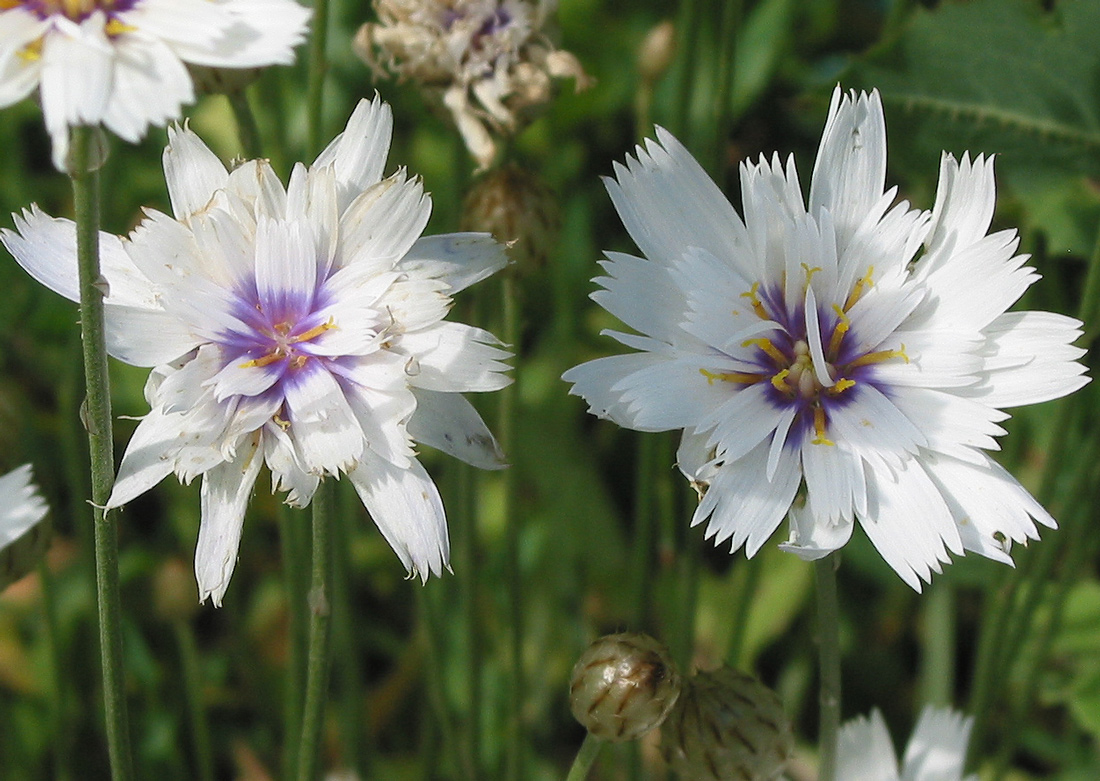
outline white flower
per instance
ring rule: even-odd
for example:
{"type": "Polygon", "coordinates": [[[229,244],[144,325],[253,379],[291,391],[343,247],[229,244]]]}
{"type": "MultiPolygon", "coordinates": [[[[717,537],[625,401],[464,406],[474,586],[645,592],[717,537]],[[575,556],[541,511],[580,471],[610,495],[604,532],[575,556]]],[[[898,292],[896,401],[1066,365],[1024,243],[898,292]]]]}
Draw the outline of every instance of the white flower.
{"type": "Polygon", "coordinates": [[[881,713],[876,709],[872,711],[870,719],[859,717],[847,723],[841,728],[838,739],[836,776],[839,781],[977,781],[977,775],[962,776],[972,720],[952,710],[925,707],[907,746],[900,771],[892,743],[881,713]]]}
{"type": "Polygon", "coordinates": [[[48,510],[45,500],[40,495],[36,486],[32,483],[33,477],[30,464],[26,464],[0,477],[0,550],[6,548],[15,542],[45,517],[48,510]]]}
{"type": "Polygon", "coordinates": [[[70,126],[102,124],[129,143],[139,141],[150,124],[161,125],[180,116],[181,106],[194,101],[193,85],[185,64],[231,68],[243,68],[293,62],[292,48],[303,41],[310,12],[292,0],[9,0],[0,4],[0,104],[6,107],[30,95],[39,86],[46,127],[52,138],[54,165],[65,171],[70,126]]]}
{"type": "MultiPolygon", "coordinates": [[[[266,161],[250,161],[229,172],[192,132],[171,127],[163,161],[175,219],[152,209],[126,240],[101,233],[102,270],[111,290],[105,302],[110,354],[133,365],[154,366],[145,390],[152,412],[139,424],[124,455],[108,508],[124,505],[174,471],[185,482],[202,474],[202,521],[195,559],[201,597],[220,602],[234,567],[245,508],[263,460],[273,474],[273,490],[287,489],[289,505],[307,506],[322,477],[346,474],[388,541],[411,572],[424,578],[447,567],[448,541],[443,509],[436,487],[417,459],[413,439],[487,469],[504,466],[494,439],[462,392],[495,390],[509,383],[502,360],[508,356],[491,333],[444,319],[454,293],[491,274],[505,264],[503,249],[486,234],[453,234],[420,238],[431,208],[420,181],[402,171],[382,180],[393,125],[388,105],[362,100],[346,127],[309,168],[297,164],[285,190],[266,161]]],[[[65,297],[77,300],[74,225],[32,209],[16,219],[18,233],[5,231],[2,241],[30,274],[65,297]]]]}
{"type": "Polygon", "coordinates": [[[1010,564],[1008,544],[1038,537],[1032,518],[1053,528],[1054,520],[985,450],[996,449],[1005,407],[1040,402],[1067,394],[1087,383],[1074,342],[1080,322],[1054,313],[1006,311],[1038,276],[1015,251],[1018,243],[1014,230],[987,235],[996,199],[991,160],[943,157],[936,205],[930,214],[894,204],[896,188],[884,193],[886,153],[884,120],[878,93],[843,96],[837,88],[821,143],[806,208],[793,163],[774,158],[740,166],[744,222],[682,145],[663,129],[606,183],[613,202],[645,259],[609,252],[594,300],[642,335],[608,332],[638,352],[591,361],[564,374],[595,414],[640,431],[683,429],[678,467],[704,491],[692,524],[708,521],[707,535],[754,555],[790,512],[790,540],[782,547],[814,560],[846,544],[856,518],[887,562],[916,590],[956,554],[969,550],[1010,564]]]}
{"type": "Polygon", "coordinates": [[[451,115],[467,147],[482,169],[490,166],[497,150],[493,134],[514,134],[524,114],[550,100],[553,79],[573,78],[579,91],[590,83],[579,62],[572,54],[554,47],[543,31],[557,4],[554,0],[374,0],[380,22],[363,24],[352,46],[380,77],[391,73],[416,82],[437,96],[451,115]]]}

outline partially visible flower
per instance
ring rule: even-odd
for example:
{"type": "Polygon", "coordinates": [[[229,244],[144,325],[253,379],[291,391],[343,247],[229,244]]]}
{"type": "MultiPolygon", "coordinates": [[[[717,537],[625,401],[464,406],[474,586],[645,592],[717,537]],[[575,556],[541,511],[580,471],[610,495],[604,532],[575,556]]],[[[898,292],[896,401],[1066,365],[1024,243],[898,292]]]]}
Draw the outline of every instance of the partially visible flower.
{"type": "Polygon", "coordinates": [[[45,549],[48,535],[40,522],[47,514],[48,508],[33,482],[32,468],[28,463],[0,477],[0,589],[29,572],[45,549]]]}
{"type": "Polygon", "coordinates": [[[938,709],[930,706],[924,709],[907,746],[900,769],[889,734],[881,713],[875,708],[869,718],[860,716],[842,726],[838,739],[836,777],[844,781],[977,781],[978,775],[963,776],[964,766],[972,719],[947,708],[938,709]]]}
{"type": "Polygon", "coordinates": [[[754,555],[789,514],[790,538],[782,547],[808,560],[820,558],[848,543],[856,519],[889,565],[916,590],[955,555],[970,551],[1010,564],[1009,546],[1039,537],[1033,520],[1053,528],[1055,520],[985,451],[997,449],[1007,408],[1064,396],[1088,383],[1075,341],[1081,323],[1056,313],[1006,311],[1038,277],[1017,251],[1016,231],[988,233],[996,201],[992,159],[943,156],[933,212],[912,210],[885,187],[886,153],[885,122],[878,93],[845,95],[836,89],[805,201],[792,158],[741,164],[743,220],[683,146],[663,129],[606,183],[612,200],[644,258],[609,252],[594,300],[640,334],[608,332],[635,352],[587,362],[562,376],[598,415],[640,431],[683,430],[677,465],[702,494],[692,525],[709,521],[705,535],[754,555]]]}
{"type": "MultiPolygon", "coordinates": [[[[136,429],[123,458],[107,509],[120,507],[174,472],[185,482],[202,475],[202,522],[195,556],[200,597],[221,601],[235,564],[245,509],[262,462],[268,463],[275,490],[288,490],[287,504],[307,506],[322,479],[347,475],[388,542],[411,572],[424,578],[447,567],[449,547],[443,507],[434,483],[416,458],[414,439],[486,469],[504,466],[496,442],[462,392],[495,390],[509,383],[502,360],[509,355],[488,331],[444,320],[454,293],[490,275],[506,263],[502,248],[486,234],[461,234],[421,237],[432,207],[420,181],[401,171],[382,179],[393,123],[388,105],[362,100],[346,127],[310,167],[297,164],[285,189],[265,160],[248,161],[230,172],[190,130],[171,127],[163,164],[175,219],[152,209],[127,239],[101,233],[102,268],[110,291],[105,303],[109,352],[121,361],[153,368],[144,391],[152,409],[136,429]]],[[[72,300],[78,299],[74,224],[31,209],[16,217],[17,232],[4,231],[2,241],[32,277],[72,300]]]]}
{"type": "Polygon", "coordinates": [[[70,126],[101,124],[128,142],[141,140],[150,124],[162,125],[180,116],[182,106],[195,100],[193,85],[185,64],[227,68],[246,68],[293,62],[293,48],[303,41],[310,11],[292,0],[6,0],[0,3],[0,106],[9,106],[39,89],[46,127],[52,138],[54,166],[66,171],[70,126]]]}
{"type": "Polygon", "coordinates": [[[468,148],[481,168],[489,167],[496,153],[496,136],[514,134],[528,114],[551,99],[553,79],[573,78],[578,89],[586,87],[589,80],[574,55],[555,48],[543,31],[556,5],[554,0],[374,0],[380,22],[363,24],[354,41],[355,52],[380,76],[392,75],[417,83],[432,96],[438,98],[451,115],[468,148]]]}

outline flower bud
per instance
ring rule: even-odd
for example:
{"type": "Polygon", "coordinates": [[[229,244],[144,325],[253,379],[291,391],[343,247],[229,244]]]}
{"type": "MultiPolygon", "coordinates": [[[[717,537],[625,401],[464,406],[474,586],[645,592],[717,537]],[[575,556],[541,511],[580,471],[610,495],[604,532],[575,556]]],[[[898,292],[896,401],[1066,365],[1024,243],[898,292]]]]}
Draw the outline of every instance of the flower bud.
{"type": "Polygon", "coordinates": [[[560,217],[553,193],[533,173],[513,164],[502,168],[488,172],[476,181],[465,199],[463,217],[463,227],[468,230],[490,232],[497,240],[509,246],[509,254],[524,272],[545,264],[549,252],[554,245],[560,225],[560,217]]]}
{"type": "Polygon", "coordinates": [[[681,777],[701,781],[723,781],[727,779],[753,779],[757,781],[770,781],[779,777],[793,749],[793,738],[789,722],[776,694],[752,677],[727,666],[713,672],[698,672],[685,683],[683,694],[661,728],[662,752],[671,769],[681,777]]]}
{"type": "Polygon", "coordinates": [[[675,27],[671,21],[665,20],[653,27],[642,41],[637,54],[637,66],[642,79],[646,82],[652,84],[658,81],[668,69],[672,63],[676,48],[676,42],[675,27]]]}
{"type": "Polygon", "coordinates": [[[622,633],[600,637],[586,649],[574,667],[571,680],[570,699],[573,716],[595,737],[612,742],[633,740],[660,725],[675,703],[680,692],[680,678],[666,647],[650,636],[638,633],[622,633]]]}

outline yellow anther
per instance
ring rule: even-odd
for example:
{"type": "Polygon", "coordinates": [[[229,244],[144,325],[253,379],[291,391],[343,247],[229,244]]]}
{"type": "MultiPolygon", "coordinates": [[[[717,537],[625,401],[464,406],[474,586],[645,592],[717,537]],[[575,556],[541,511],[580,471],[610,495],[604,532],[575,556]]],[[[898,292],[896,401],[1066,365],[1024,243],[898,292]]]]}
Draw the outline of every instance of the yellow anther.
{"type": "Polygon", "coordinates": [[[800,263],[801,267],[805,270],[806,274],[806,285],[809,286],[811,282],[814,273],[821,271],[821,267],[816,267],[818,266],[811,267],[806,263],[800,263]]]}
{"type": "Polygon", "coordinates": [[[104,28],[105,34],[110,37],[114,37],[126,33],[135,32],[138,28],[132,25],[127,24],[115,18],[111,18],[106,24],[104,28]]]}
{"type": "Polygon", "coordinates": [[[790,395],[794,395],[794,389],[786,382],[786,378],[790,375],[790,369],[784,369],[771,377],[771,383],[776,389],[782,393],[790,395]]]}
{"type": "Polygon", "coordinates": [[[292,342],[302,342],[311,340],[329,330],[336,329],[334,318],[330,317],[328,321],[313,328],[293,338],[292,342]]]}
{"type": "Polygon", "coordinates": [[[259,358],[248,361],[239,365],[240,368],[246,368],[261,367],[269,365],[285,358],[286,354],[280,350],[275,350],[259,358]]]}
{"type": "Polygon", "coordinates": [[[850,319],[843,310],[839,306],[834,304],[833,308],[838,316],[838,321],[830,339],[827,355],[834,359],[837,356],[844,336],[850,328],[850,319]]]}
{"type": "Polygon", "coordinates": [[[825,410],[819,406],[814,408],[814,426],[815,436],[811,444],[834,446],[836,443],[830,440],[826,437],[826,419],[825,410]]]}
{"type": "Polygon", "coordinates": [[[717,373],[708,371],[707,369],[701,368],[699,370],[702,375],[707,378],[708,384],[712,386],[715,381],[722,381],[743,384],[753,384],[763,379],[763,375],[750,373],[732,372],[717,373]]]}
{"type": "Polygon", "coordinates": [[[284,431],[290,428],[291,424],[290,422],[282,418],[278,414],[274,414],[272,420],[284,431]]]}
{"type": "Polygon", "coordinates": [[[856,359],[847,365],[849,368],[878,363],[897,358],[903,359],[906,364],[910,363],[910,360],[906,353],[905,345],[903,343],[898,350],[887,350],[868,353],[856,359]]]}
{"type": "Polygon", "coordinates": [[[741,296],[749,299],[753,309],[757,316],[764,320],[771,320],[759,297],[758,293],[760,282],[754,282],[748,292],[740,294],[741,296]]]}
{"type": "Polygon", "coordinates": [[[873,278],[874,266],[869,266],[867,273],[856,281],[852,291],[846,299],[843,309],[847,311],[851,309],[867,290],[874,286],[873,278]]]}
{"type": "Polygon", "coordinates": [[[856,382],[850,379],[845,378],[841,378],[831,387],[827,389],[827,393],[831,395],[838,395],[850,388],[855,386],[856,382]]]}
{"type": "Polygon", "coordinates": [[[29,63],[34,62],[40,59],[42,48],[42,39],[40,38],[28,44],[19,50],[17,54],[22,61],[29,63]]]}
{"type": "Polygon", "coordinates": [[[297,354],[289,362],[289,368],[294,369],[299,369],[303,367],[311,356],[303,354],[297,354]]]}
{"type": "Polygon", "coordinates": [[[756,346],[768,355],[779,365],[786,365],[790,363],[790,358],[781,351],[767,338],[756,338],[747,340],[742,343],[742,347],[756,346]]]}

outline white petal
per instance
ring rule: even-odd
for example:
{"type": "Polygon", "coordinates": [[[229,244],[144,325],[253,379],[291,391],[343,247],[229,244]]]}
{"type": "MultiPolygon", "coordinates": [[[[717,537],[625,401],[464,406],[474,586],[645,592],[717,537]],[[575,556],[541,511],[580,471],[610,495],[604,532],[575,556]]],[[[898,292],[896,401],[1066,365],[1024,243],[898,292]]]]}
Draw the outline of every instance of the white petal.
{"type": "Polygon", "coordinates": [[[312,361],[301,369],[294,370],[284,378],[283,384],[288,418],[291,424],[290,432],[301,454],[303,462],[311,472],[318,474],[325,473],[334,475],[352,468],[363,452],[364,436],[342,388],[328,371],[312,361]]]}
{"type": "Polygon", "coordinates": [[[46,516],[48,507],[34,483],[30,464],[25,464],[0,477],[0,549],[16,541],[46,516]]]}
{"type": "Polygon", "coordinates": [[[178,414],[165,414],[159,409],[153,409],[141,421],[131,437],[122,460],[111,494],[106,504],[107,509],[120,507],[148,490],[172,473],[175,462],[174,456],[179,447],[177,443],[182,433],[180,427],[183,422],[183,416],[178,414]]]}
{"type": "Polygon", "coordinates": [[[923,711],[911,737],[902,761],[902,777],[907,780],[918,781],[925,779],[961,779],[964,768],[968,742],[973,720],[949,709],[937,709],[927,706],[923,711]]]}
{"type": "Polygon", "coordinates": [[[922,430],[915,425],[880,390],[868,383],[860,383],[844,392],[846,403],[831,404],[827,408],[827,437],[843,444],[874,467],[881,462],[896,468],[909,455],[916,454],[918,447],[927,446],[927,439],[922,430]]]}
{"type": "Polygon", "coordinates": [[[113,77],[113,91],[103,117],[104,123],[115,134],[132,143],[141,140],[150,124],[161,126],[181,116],[183,105],[194,102],[194,90],[190,75],[181,61],[162,41],[154,38],[141,38],[123,35],[113,43],[117,54],[113,77]]]}
{"type": "Polygon", "coordinates": [[[357,196],[371,186],[380,182],[392,136],[393,122],[391,108],[376,95],[372,101],[362,99],[352,114],[344,131],[335,137],[313,163],[314,168],[332,164],[336,178],[339,210],[342,214],[357,196]]]}
{"type": "Polygon", "coordinates": [[[41,18],[35,13],[23,8],[16,8],[0,14],[0,106],[9,106],[29,96],[38,85],[41,73],[41,58],[30,58],[22,56],[26,47],[39,39],[48,29],[50,22],[41,18]]]}
{"type": "Polygon", "coordinates": [[[409,468],[402,469],[371,455],[368,450],[359,466],[347,474],[375,523],[412,576],[426,580],[430,574],[441,575],[449,560],[449,542],[443,505],[435,485],[418,461],[413,460],[409,468]]]}
{"type": "Polygon", "coordinates": [[[718,449],[719,458],[731,461],[741,458],[773,432],[779,423],[779,416],[768,397],[766,383],[756,383],[734,393],[720,406],[714,409],[709,416],[703,418],[697,425],[699,431],[714,428],[709,438],[709,445],[718,449]]]}
{"type": "Polygon", "coordinates": [[[259,451],[260,437],[258,432],[248,446],[242,448],[235,459],[212,469],[204,475],[201,493],[201,522],[195,557],[195,566],[201,602],[210,596],[214,605],[219,607],[236,564],[245,511],[262,461],[262,455],[259,451]]]}
{"type": "Polygon", "coordinates": [[[709,444],[707,435],[694,433],[684,430],[676,455],[676,465],[688,480],[694,483],[705,484],[712,480],[716,472],[716,464],[719,460],[714,447],[709,444]]]}
{"type": "Polygon", "coordinates": [[[342,214],[340,224],[341,243],[336,265],[367,264],[372,270],[385,271],[392,269],[419,237],[427,223],[431,210],[431,200],[423,193],[423,185],[419,179],[408,180],[403,170],[371,187],[356,198],[342,214]]]}
{"type": "Polygon", "coordinates": [[[992,158],[987,159],[980,155],[971,163],[968,153],[964,155],[960,164],[950,153],[944,152],[941,158],[939,182],[927,240],[927,263],[934,265],[948,262],[953,254],[982,239],[989,230],[995,206],[995,184],[992,158]]]}
{"type": "Polygon", "coordinates": [[[742,458],[719,467],[692,519],[693,527],[710,517],[705,536],[718,544],[732,537],[731,550],[735,551],[744,543],[748,557],[754,555],[787,515],[801,480],[801,475],[796,452],[789,448],[779,461],[773,478],[769,481],[766,475],[769,443],[762,443],[742,458]]]}
{"type": "Polygon", "coordinates": [[[812,510],[808,507],[793,507],[789,513],[790,523],[790,533],[788,541],[777,546],[782,550],[796,555],[805,561],[816,561],[841,548],[849,541],[855,523],[851,517],[834,522],[823,522],[816,519],[812,510]]]}
{"type": "Polygon", "coordinates": [[[1071,344],[1081,335],[1081,323],[1074,319],[1050,312],[1029,311],[1006,313],[996,318],[984,332],[988,338],[983,350],[986,372],[979,384],[963,389],[962,393],[995,407],[1009,407],[1042,402],[1069,394],[1088,383],[1090,378],[1083,376],[1086,367],[1076,362],[1086,351],[1071,344]]]}
{"type": "Polygon", "coordinates": [[[408,468],[415,455],[407,425],[416,408],[416,399],[410,388],[402,387],[384,390],[360,384],[348,384],[346,393],[348,402],[358,424],[365,447],[376,457],[385,460],[399,468],[408,468]]]}
{"type": "Polygon", "coordinates": [[[211,202],[216,190],[223,188],[228,180],[228,173],[223,163],[201,140],[198,136],[186,127],[173,126],[168,127],[168,143],[163,152],[163,165],[173,213],[178,220],[186,220],[205,209],[211,202]]]}
{"type": "MultiPolygon", "coordinates": [[[[628,326],[639,332],[670,343],[684,340],[684,333],[681,324],[688,309],[687,301],[682,290],[675,282],[668,265],[646,260],[622,253],[608,252],[606,261],[600,263],[607,275],[592,280],[603,288],[592,293],[589,297],[628,326]]],[[[691,270],[685,270],[685,274],[692,273],[692,283],[698,279],[691,270]]]]}
{"type": "Polygon", "coordinates": [[[106,335],[107,348],[110,355],[130,365],[149,367],[173,361],[200,345],[201,339],[193,334],[188,326],[175,317],[163,311],[113,305],[109,303],[105,305],[106,335]]]}
{"type": "Polygon", "coordinates": [[[416,410],[408,424],[408,434],[418,442],[436,448],[480,469],[500,469],[507,466],[503,452],[473,405],[459,393],[443,393],[415,388],[414,393],[417,403],[416,410]]]}
{"type": "Polygon", "coordinates": [[[886,140],[885,121],[878,92],[844,95],[838,86],[835,90],[814,167],[810,191],[809,211],[816,216],[826,209],[833,218],[836,228],[838,248],[842,254],[859,225],[881,197],[885,186],[886,156],[886,140]]]}
{"type": "Polygon", "coordinates": [[[69,127],[77,124],[92,125],[99,124],[110,101],[111,95],[114,48],[103,32],[104,17],[102,11],[95,11],[80,26],[66,20],[61,23],[55,20],[53,27],[42,40],[40,94],[45,122],[54,144],[53,161],[58,170],[66,170],[69,127]]]}
{"type": "Polygon", "coordinates": [[[911,421],[915,421],[927,438],[926,445],[928,449],[974,463],[985,464],[986,458],[978,449],[995,450],[1000,448],[994,437],[1007,433],[997,423],[1008,418],[1007,414],[985,404],[950,393],[933,389],[897,387],[891,390],[891,402],[911,421]]]}
{"type": "Polygon", "coordinates": [[[449,285],[451,295],[487,277],[507,265],[507,257],[503,246],[488,233],[453,233],[422,237],[416,240],[397,266],[397,270],[441,280],[449,285]]]}
{"type": "Polygon", "coordinates": [[[290,436],[275,421],[270,421],[265,425],[263,434],[264,456],[272,475],[272,493],[281,490],[289,492],[284,502],[291,507],[304,507],[309,504],[320,482],[318,475],[310,474],[300,460],[290,436]]]}
{"type": "Polygon", "coordinates": [[[862,716],[845,723],[839,733],[837,751],[837,778],[847,781],[898,781],[898,764],[889,734],[881,713],[875,708],[869,720],[862,716]]]}
{"type": "Polygon", "coordinates": [[[510,367],[502,362],[512,356],[509,352],[499,347],[499,341],[487,331],[460,323],[442,322],[423,330],[402,335],[393,348],[408,357],[406,371],[410,384],[423,389],[447,392],[492,391],[508,385],[512,379],[504,374],[510,367]]]}
{"type": "Polygon", "coordinates": [[[263,310],[273,317],[283,317],[311,310],[317,282],[317,260],[314,240],[309,223],[294,221],[276,221],[264,217],[258,222],[255,253],[257,290],[263,310]]]}
{"type": "Polygon", "coordinates": [[[568,370],[562,376],[563,380],[573,384],[568,393],[584,398],[589,406],[588,412],[600,418],[608,419],[625,428],[644,430],[635,422],[637,411],[624,401],[621,391],[614,390],[623,379],[646,368],[664,365],[668,357],[647,352],[602,357],[585,363],[568,370]]]}
{"type": "Polygon", "coordinates": [[[605,184],[613,202],[632,238],[648,259],[669,264],[689,246],[701,247],[722,260],[744,250],[744,226],[727,199],[682,144],[661,127],[657,129],[657,142],[647,140],[644,147],[636,148],[636,159],[628,157],[627,166],[615,165],[617,181],[605,178],[605,184]]]}
{"type": "Polygon", "coordinates": [[[947,550],[961,555],[963,546],[951,513],[939,490],[929,477],[918,459],[910,458],[892,472],[882,469],[868,468],[868,505],[866,513],[859,513],[858,518],[869,538],[889,565],[916,591],[921,591],[921,581],[930,582],[932,573],[941,571],[941,565],[951,562],[947,550]]]}

